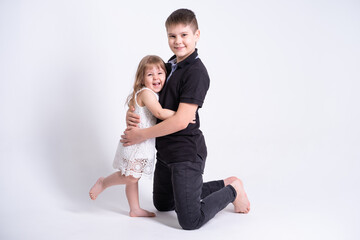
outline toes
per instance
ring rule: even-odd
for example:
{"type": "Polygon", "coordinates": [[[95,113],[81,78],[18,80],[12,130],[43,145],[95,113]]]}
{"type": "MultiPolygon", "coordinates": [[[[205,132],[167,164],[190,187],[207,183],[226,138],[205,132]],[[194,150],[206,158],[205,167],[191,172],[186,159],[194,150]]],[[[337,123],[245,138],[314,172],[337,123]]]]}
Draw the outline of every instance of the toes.
{"type": "Polygon", "coordinates": [[[90,198],[93,200],[97,199],[95,198],[97,197],[92,195],[94,194],[90,193],[89,194],[90,198]]]}

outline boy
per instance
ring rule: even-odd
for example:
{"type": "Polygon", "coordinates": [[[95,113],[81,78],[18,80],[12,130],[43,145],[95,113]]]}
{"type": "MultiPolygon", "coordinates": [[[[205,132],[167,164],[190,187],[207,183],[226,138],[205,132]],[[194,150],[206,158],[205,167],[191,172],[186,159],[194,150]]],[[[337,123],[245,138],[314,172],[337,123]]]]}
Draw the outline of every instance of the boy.
{"type": "Polygon", "coordinates": [[[129,111],[127,115],[127,123],[132,126],[126,129],[122,138],[121,142],[126,146],[141,142],[147,139],[156,137],[157,159],[154,176],[153,202],[158,211],[166,211],[175,210],[177,214],[179,223],[183,229],[192,230],[200,227],[231,202],[235,205],[235,212],[248,213],[250,209],[250,204],[248,200],[241,181],[235,177],[230,177],[224,180],[203,183],[202,176],[207,154],[205,142],[203,135],[199,128],[200,122],[197,109],[201,108],[210,83],[207,71],[197,54],[196,44],[200,37],[200,33],[195,15],[192,11],[185,9],[179,9],[172,13],[165,22],[169,46],[175,55],[168,61],[172,68],[167,81],[159,97],[162,107],[176,111],[174,116],[150,128],[140,129],[134,127],[139,120],[137,116],[129,111]],[[196,123],[190,125],[189,123],[196,115],[196,123]]]}

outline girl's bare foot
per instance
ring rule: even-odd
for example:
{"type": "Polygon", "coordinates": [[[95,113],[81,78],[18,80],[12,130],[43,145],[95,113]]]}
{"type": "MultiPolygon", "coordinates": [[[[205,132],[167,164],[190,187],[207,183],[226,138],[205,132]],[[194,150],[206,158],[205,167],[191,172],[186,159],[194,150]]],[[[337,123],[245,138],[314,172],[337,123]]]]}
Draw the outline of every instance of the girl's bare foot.
{"type": "Polygon", "coordinates": [[[238,179],[231,183],[231,184],[235,189],[237,193],[237,196],[233,203],[234,205],[234,209],[236,213],[242,213],[247,214],[250,210],[250,203],[249,201],[241,180],[239,179],[238,179]]]}
{"type": "Polygon", "coordinates": [[[93,200],[95,200],[100,193],[104,190],[103,183],[104,178],[102,177],[100,177],[90,190],[89,193],[90,198],[93,200]]]}
{"type": "Polygon", "coordinates": [[[132,217],[154,217],[156,216],[155,213],[139,208],[140,209],[132,210],[131,210],[129,214],[131,218],[132,217]]]}

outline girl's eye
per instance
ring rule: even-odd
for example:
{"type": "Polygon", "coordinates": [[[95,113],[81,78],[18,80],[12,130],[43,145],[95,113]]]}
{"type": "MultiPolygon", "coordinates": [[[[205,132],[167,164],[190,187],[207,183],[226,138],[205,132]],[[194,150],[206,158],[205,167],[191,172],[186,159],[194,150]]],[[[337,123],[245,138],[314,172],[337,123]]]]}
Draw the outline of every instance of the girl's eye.
{"type": "Polygon", "coordinates": [[[160,75],[164,73],[160,72],[158,74],[160,75]]]}
{"type": "Polygon", "coordinates": [[[152,74],[147,74],[147,76],[152,76],[152,74]]]}

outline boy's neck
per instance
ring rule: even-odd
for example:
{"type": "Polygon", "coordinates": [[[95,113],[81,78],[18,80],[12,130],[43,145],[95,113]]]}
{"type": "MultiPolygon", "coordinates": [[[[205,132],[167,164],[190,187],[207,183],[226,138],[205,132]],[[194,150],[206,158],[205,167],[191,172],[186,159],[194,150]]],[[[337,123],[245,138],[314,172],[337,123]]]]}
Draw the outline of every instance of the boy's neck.
{"type": "Polygon", "coordinates": [[[195,47],[192,51],[187,57],[180,60],[179,60],[178,56],[175,55],[175,59],[176,59],[174,63],[177,64],[184,61],[190,57],[194,52],[196,52],[197,49],[195,47]]]}
{"type": "Polygon", "coordinates": [[[195,52],[196,48],[195,47],[187,57],[180,60],[179,61],[179,57],[177,55],[176,58],[176,63],[179,63],[185,60],[189,57],[195,52]]]}

